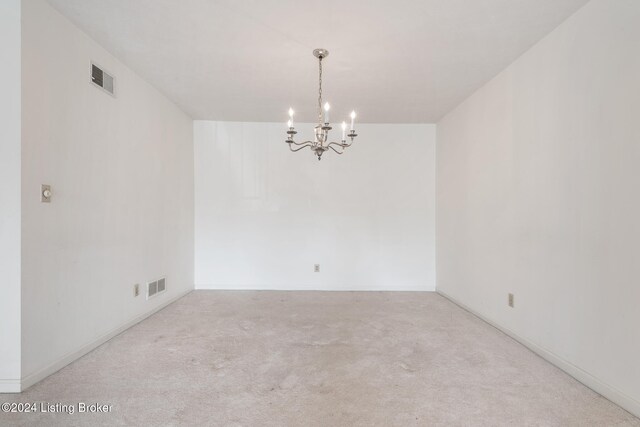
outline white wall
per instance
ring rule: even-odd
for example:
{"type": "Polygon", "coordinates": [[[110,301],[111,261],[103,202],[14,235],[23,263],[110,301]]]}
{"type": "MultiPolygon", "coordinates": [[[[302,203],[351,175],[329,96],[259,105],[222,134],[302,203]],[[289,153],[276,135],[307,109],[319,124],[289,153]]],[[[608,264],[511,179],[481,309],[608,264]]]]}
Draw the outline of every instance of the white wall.
{"type": "Polygon", "coordinates": [[[23,67],[22,250],[23,301],[22,374],[26,386],[69,361],[114,331],[193,288],[193,169],[192,120],[147,83],[109,54],[42,0],[23,1],[22,54],[23,67]],[[116,76],[116,98],[108,95],[88,82],[92,59],[116,76]],[[160,276],[167,276],[167,293],[146,301],[144,295],[133,298],[133,283],[143,284],[160,276]],[[53,185],[52,204],[40,204],[39,195],[41,183],[53,185]]]}
{"type": "Polygon", "coordinates": [[[556,359],[560,365],[608,397],[640,416],[640,244],[640,14],[640,2],[633,0],[594,0],[438,123],[437,190],[437,288],[556,359]],[[515,293],[515,309],[507,307],[507,293],[515,293]]]}
{"type": "MultiPolygon", "coordinates": [[[[195,155],[195,272],[197,288],[361,290],[370,289],[401,290],[433,290],[435,280],[434,255],[435,125],[359,125],[357,141],[341,156],[328,151],[319,162],[309,149],[291,153],[285,143],[285,125],[281,123],[253,123],[196,121],[194,125],[195,155]],[[321,273],[312,272],[315,263],[321,264],[321,273]]],[[[299,130],[308,130],[305,136],[310,137],[312,124],[297,124],[299,130]]]]}
{"type": "Polygon", "coordinates": [[[20,0],[2,0],[0,4],[0,80],[2,87],[0,98],[0,392],[19,391],[21,367],[20,362],[20,244],[20,144],[21,98],[20,37],[21,25],[20,0]]]}

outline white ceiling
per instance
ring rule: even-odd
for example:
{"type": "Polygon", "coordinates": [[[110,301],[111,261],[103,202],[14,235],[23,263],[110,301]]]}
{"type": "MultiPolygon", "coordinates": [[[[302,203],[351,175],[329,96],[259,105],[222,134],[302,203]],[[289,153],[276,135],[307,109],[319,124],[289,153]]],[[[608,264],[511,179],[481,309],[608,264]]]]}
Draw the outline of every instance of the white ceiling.
{"type": "Polygon", "coordinates": [[[107,49],[164,93],[195,119],[243,121],[285,121],[288,107],[293,106],[300,120],[312,121],[315,116],[317,92],[317,62],[310,52],[317,47],[327,48],[331,54],[324,62],[324,97],[331,102],[334,122],[355,107],[362,122],[393,123],[434,123],[588,1],[586,0],[161,0],[48,0],[52,5],[107,49]]]}

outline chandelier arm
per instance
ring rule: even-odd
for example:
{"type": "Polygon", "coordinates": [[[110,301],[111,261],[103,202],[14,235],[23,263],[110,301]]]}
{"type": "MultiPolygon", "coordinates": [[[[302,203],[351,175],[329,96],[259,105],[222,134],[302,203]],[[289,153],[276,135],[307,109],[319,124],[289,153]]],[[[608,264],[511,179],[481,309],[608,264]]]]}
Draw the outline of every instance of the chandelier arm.
{"type": "Polygon", "coordinates": [[[346,147],[350,147],[355,141],[354,137],[350,137],[351,142],[350,142],[347,144],[345,140],[344,145],[346,147]]]}
{"type": "MultiPolygon", "coordinates": [[[[327,146],[329,148],[338,154],[343,154],[344,150],[340,151],[337,150],[331,146],[331,144],[327,146]]],[[[331,143],[334,144],[336,143],[331,143]]]]}
{"type": "Polygon", "coordinates": [[[312,142],[311,141],[307,141],[300,143],[298,143],[293,140],[287,140],[286,142],[289,144],[293,144],[299,146],[307,144],[312,144],[312,142]]]}
{"type": "Polygon", "coordinates": [[[301,150],[307,147],[311,147],[313,145],[307,142],[302,144],[296,144],[301,146],[300,147],[295,149],[289,144],[289,147],[292,152],[296,152],[301,150]]]}
{"type": "Polygon", "coordinates": [[[330,142],[327,146],[336,145],[342,148],[344,148],[349,146],[352,144],[346,144],[334,142],[330,142]]]}

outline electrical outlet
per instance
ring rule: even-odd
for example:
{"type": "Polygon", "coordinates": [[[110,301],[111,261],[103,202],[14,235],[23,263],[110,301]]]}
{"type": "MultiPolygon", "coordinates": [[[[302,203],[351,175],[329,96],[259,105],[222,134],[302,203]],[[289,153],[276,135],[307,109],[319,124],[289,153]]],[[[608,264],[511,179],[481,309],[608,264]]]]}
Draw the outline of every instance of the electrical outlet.
{"type": "Polygon", "coordinates": [[[314,267],[314,272],[320,272],[320,266],[319,264],[315,264],[314,267]]]}
{"type": "Polygon", "coordinates": [[[134,297],[140,296],[139,295],[139,284],[134,284],[134,297]]]}
{"type": "Polygon", "coordinates": [[[50,185],[42,184],[41,187],[41,193],[40,195],[42,204],[43,203],[50,203],[52,194],[51,187],[50,185]]]}
{"type": "Polygon", "coordinates": [[[510,293],[508,295],[508,303],[509,307],[514,307],[514,294],[510,293]]]}

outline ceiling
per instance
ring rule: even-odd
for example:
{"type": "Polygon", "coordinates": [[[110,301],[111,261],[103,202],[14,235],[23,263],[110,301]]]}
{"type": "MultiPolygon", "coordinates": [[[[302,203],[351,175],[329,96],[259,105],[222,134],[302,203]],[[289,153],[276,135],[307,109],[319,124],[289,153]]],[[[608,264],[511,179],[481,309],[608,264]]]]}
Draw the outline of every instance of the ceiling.
{"type": "Polygon", "coordinates": [[[317,102],[317,63],[311,51],[319,46],[331,52],[323,64],[323,90],[325,99],[331,102],[333,122],[343,118],[355,107],[360,121],[374,123],[433,123],[457,105],[588,1],[580,0],[274,0],[47,0],[57,9],[113,54],[161,91],[195,119],[242,121],[285,121],[289,105],[297,111],[297,120],[314,121],[317,102]]]}

